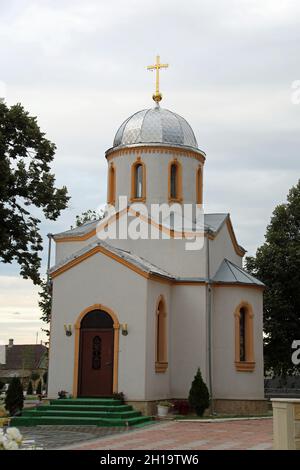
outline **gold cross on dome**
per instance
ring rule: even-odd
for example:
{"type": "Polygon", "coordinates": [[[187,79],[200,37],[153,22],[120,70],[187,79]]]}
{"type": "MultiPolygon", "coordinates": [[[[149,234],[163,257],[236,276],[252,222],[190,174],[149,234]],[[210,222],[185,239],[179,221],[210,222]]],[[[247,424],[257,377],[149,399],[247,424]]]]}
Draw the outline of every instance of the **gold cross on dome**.
{"type": "Polygon", "coordinates": [[[158,103],[158,102],[162,100],[162,95],[159,90],[159,72],[161,68],[168,68],[169,65],[167,64],[161,64],[160,61],[160,57],[158,54],[156,57],[156,64],[148,66],[147,65],[147,69],[152,71],[155,70],[156,72],[156,90],[152,97],[154,101],[158,103]]]}

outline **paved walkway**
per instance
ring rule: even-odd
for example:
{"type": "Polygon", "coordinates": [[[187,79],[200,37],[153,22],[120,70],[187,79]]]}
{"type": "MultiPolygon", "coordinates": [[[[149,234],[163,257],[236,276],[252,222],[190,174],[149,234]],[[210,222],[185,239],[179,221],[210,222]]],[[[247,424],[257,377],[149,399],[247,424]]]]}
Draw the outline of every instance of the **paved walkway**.
{"type": "Polygon", "coordinates": [[[102,437],[126,431],[126,428],[116,427],[111,428],[109,427],[85,426],[73,426],[69,425],[63,426],[41,426],[27,427],[18,427],[25,441],[23,448],[32,443],[28,442],[26,445],[26,441],[34,440],[36,446],[49,450],[65,446],[76,445],[83,443],[85,444],[91,440],[93,441],[102,437]]]}
{"type": "Polygon", "coordinates": [[[221,422],[216,423],[186,422],[179,422],[172,421],[149,425],[140,429],[132,430],[116,435],[99,439],[84,443],[63,447],[67,449],[90,450],[201,450],[228,450],[246,449],[251,450],[263,450],[272,449],[272,419],[266,419],[246,420],[221,422]]]}

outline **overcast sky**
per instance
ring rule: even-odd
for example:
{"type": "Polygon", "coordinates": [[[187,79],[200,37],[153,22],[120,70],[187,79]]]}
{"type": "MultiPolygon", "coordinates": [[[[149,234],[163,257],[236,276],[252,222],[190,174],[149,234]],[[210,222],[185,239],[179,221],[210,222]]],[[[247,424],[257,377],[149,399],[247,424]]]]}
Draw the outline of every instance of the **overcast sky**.
{"type": "MultiPolygon", "coordinates": [[[[0,95],[5,97],[9,106],[20,101],[32,115],[37,116],[40,126],[58,147],[53,169],[59,185],[66,185],[72,198],[69,207],[56,222],[43,222],[41,228],[43,235],[68,229],[78,213],[106,202],[106,161],[103,153],[111,146],[116,131],[124,119],[138,110],[153,106],[151,98],[154,89],[154,76],[144,68],[153,62],[157,53],[171,66],[162,72],[161,86],[164,97],[163,106],[185,117],[194,130],[199,146],[207,154],[204,183],[206,212],[230,212],[239,243],[252,255],[264,240],[264,233],[274,207],[285,200],[289,189],[299,179],[300,106],[292,101],[292,83],[300,78],[300,1],[269,0],[185,0],[109,0],[48,0],[0,0],[0,95]]],[[[31,282],[19,278],[17,266],[0,265],[0,340],[7,341],[11,336],[18,343],[34,343],[38,330],[41,338],[37,293],[31,282]]]]}

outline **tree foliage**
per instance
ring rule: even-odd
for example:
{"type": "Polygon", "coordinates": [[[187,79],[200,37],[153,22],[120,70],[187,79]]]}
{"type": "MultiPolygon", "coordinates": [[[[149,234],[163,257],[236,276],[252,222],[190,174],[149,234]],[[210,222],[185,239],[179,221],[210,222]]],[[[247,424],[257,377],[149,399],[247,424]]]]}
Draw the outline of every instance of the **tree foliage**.
{"type": "Polygon", "coordinates": [[[300,339],[300,179],[296,186],[292,187],[287,198],[287,203],[278,205],[275,209],[265,236],[265,243],[256,251],[256,257],[247,257],[246,262],[246,269],[266,284],[264,299],[264,331],[265,335],[264,342],[265,368],[277,375],[299,373],[299,368],[292,363],[291,358],[293,352],[291,348],[293,340],[300,339]]]}
{"type": "MultiPolygon", "coordinates": [[[[46,280],[42,280],[41,283],[41,288],[39,292],[39,299],[38,304],[40,309],[43,315],[39,318],[48,325],[50,322],[51,317],[52,297],[52,283],[51,281],[47,282],[46,280]]],[[[49,338],[50,332],[49,328],[45,329],[43,329],[43,330],[49,338]]]]}
{"type": "Polygon", "coordinates": [[[40,264],[40,258],[39,253],[42,249],[42,240],[39,230],[40,219],[36,215],[40,209],[47,219],[54,220],[59,216],[62,210],[66,208],[68,200],[66,187],[55,188],[55,178],[50,169],[50,165],[53,160],[56,148],[54,144],[47,140],[44,133],[40,130],[36,118],[29,115],[20,104],[9,107],[4,103],[0,101],[0,244],[0,259],[5,263],[16,261],[20,266],[20,274],[25,278],[31,278],[36,285],[40,282],[39,272],[40,264]]]}
{"type": "Polygon", "coordinates": [[[11,416],[13,416],[19,413],[20,413],[23,408],[24,401],[23,392],[23,387],[19,378],[17,377],[13,377],[10,383],[6,394],[5,401],[5,407],[8,412],[9,412],[11,416]]]}
{"type": "Polygon", "coordinates": [[[205,383],[202,378],[200,369],[199,367],[192,383],[188,399],[190,405],[196,412],[197,416],[202,416],[204,412],[209,406],[210,402],[208,389],[205,383]]]}
{"type": "Polygon", "coordinates": [[[88,222],[99,220],[101,220],[104,216],[103,212],[101,211],[97,211],[89,209],[90,210],[85,211],[80,215],[76,215],[75,224],[76,227],[78,227],[83,225],[88,222]]]}
{"type": "MultiPolygon", "coordinates": [[[[38,303],[42,313],[41,320],[48,324],[50,323],[51,317],[52,295],[52,283],[42,279],[41,284],[41,288],[39,292],[39,301],[38,303]]],[[[76,227],[78,227],[92,221],[101,220],[104,216],[103,212],[98,212],[94,210],[87,210],[80,215],[76,215],[75,222],[76,227]]],[[[49,337],[50,333],[50,329],[42,329],[49,337]]]]}

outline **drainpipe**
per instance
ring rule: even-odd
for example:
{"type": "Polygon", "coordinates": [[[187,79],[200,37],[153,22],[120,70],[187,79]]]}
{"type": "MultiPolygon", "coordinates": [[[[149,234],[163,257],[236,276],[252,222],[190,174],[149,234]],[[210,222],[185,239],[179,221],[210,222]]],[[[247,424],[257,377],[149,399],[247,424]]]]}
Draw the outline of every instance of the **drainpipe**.
{"type": "Polygon", "coordinates": [[[47,285],[48,289],[50,285],[50,276],[49,271],[50,271],[51,253],[51,244],[53,235],[52,233],[48,233],[47,235],[48,239],[48,252],[47,269],[47,285]]]}
{"type": "Polygon", "coordinates": [[[211,306],[212,288],[212,284],[210,276],[210,241],[209,236],[212,230],[208,229],[207,234],[207,287],[206,292],[207,290],[207,321],[208,343],[208,349],[207,347],[208,355],[208,374],[209,386],[211,402],[211,413],[214,414],[213,394],[212,367],[212,329],[211,306]]]}
{"type": "MultiPolygon", "coordinates": [[[[48,240],[48,250],[47,269],[47,288],[49,291],[50,292],[51,285],[49,284],[51,283],[50,278],[50,273],[51,253],[51,244],[53,236],[52,232],[47,234],[48,240]]],[[[50,342],[50,336],[49,338],[49,342],[48,361],[48,367],[47,382],[47,386],[46,391],[48,397],[49,379],[49,362],[50,342]]],[[[51,329],[51,320],[50,322],[50,331],[51,329]]],[[[52,298],[51,300],[51,305],[52,303],[52,298]]]]}

